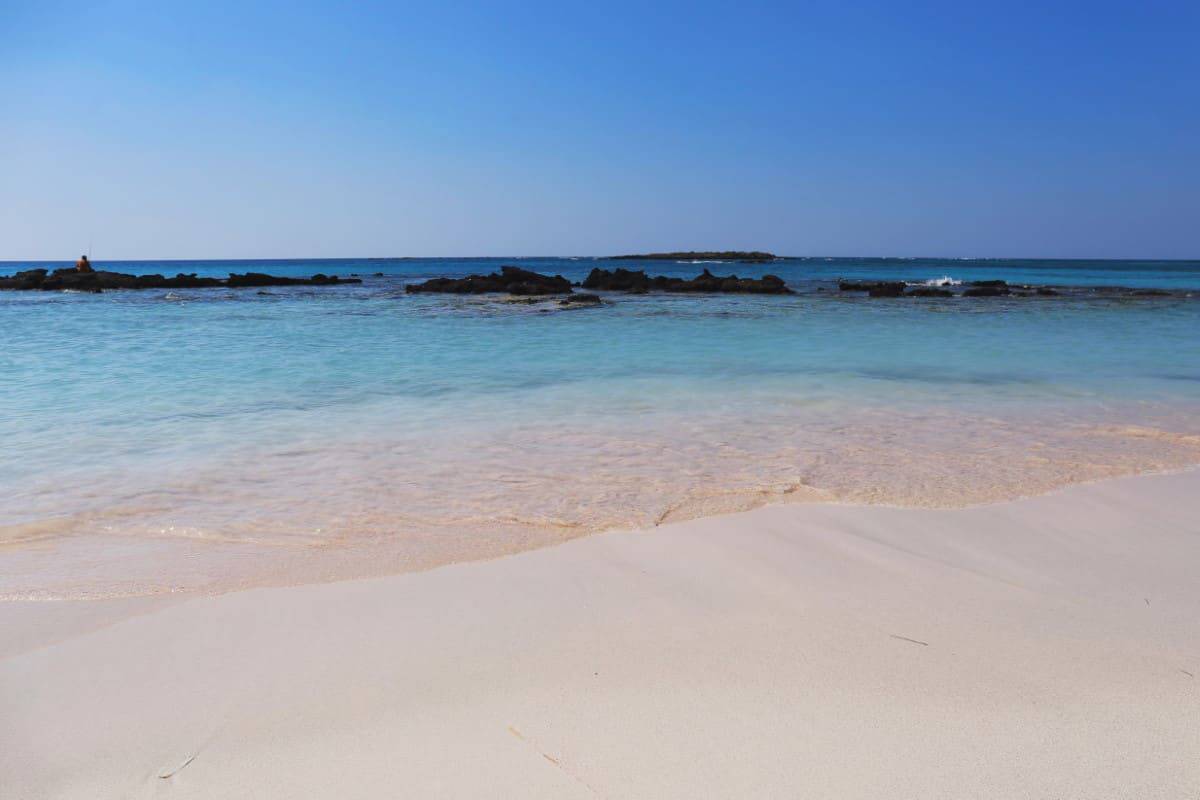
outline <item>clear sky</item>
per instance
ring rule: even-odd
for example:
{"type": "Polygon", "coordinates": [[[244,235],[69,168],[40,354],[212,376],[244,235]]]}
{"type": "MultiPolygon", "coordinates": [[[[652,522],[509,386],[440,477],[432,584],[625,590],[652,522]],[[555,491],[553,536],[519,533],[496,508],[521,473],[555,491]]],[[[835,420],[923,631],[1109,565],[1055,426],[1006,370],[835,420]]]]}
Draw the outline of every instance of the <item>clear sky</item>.
{"type": "Polygon", "coordinates": [[[73,259],[91,242],[95,258],[606,254],[655,249],[759,248],[783,254],[1200,258],[1200,6],[1199,2],[948,3],[581,3],[89,2],[0,0],[0,259],[73,259]]]}

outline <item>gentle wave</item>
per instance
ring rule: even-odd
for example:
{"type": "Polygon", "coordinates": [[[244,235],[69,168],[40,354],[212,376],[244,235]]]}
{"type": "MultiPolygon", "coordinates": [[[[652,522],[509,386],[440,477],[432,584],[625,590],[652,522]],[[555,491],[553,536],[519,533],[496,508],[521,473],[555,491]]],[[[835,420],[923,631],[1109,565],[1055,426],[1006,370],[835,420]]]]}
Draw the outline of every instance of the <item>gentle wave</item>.
{"type": "Polygon", "coordinates": [[[914,282],[908,282],[908,285],[913,286],[938,287],[955,286],[962,285],[962,281],[953,278],[947,275],[941,277],[928,279],[924,281],[914,282]]]}
{"type": "Polygon", "coordinates": [[[0,579],[0,597],[129,596],[168,592],[219,591],[263,582],[352,577],[515,551],[603,530],[641,528],[773,503],[844,502],[932,508],[962,507],[1032,495],[1075,483],[1138,473],[1177,469],[1200,463],[1200,436],[1193,415],[1164,413],[1151,425],[1144,411],[1081,418],[1077,412],[972,414],[937,408],[910,410],[775,405],[759,405],[746,418],[711,412],[583,421],[551,429],[529,426],[439,428],[437,434],[393,436],[382,430],[366,437],[345,431],[308,440],[305,448],[258,449],[155,473],[100,475],[79,490],[23,494],[20,505],[33,513],[83,505],[75,514],[10,525],[6,555],[10,569],[0,579]],[[78,566],[70,569],[37,548],[48,541],[81,555],[78,566]],[[104,552],[121,552],[116,574],[112,558],[92,549],[107,541],[104,552]],[[35,566],[16,570],[23,558],[35,566]]]}

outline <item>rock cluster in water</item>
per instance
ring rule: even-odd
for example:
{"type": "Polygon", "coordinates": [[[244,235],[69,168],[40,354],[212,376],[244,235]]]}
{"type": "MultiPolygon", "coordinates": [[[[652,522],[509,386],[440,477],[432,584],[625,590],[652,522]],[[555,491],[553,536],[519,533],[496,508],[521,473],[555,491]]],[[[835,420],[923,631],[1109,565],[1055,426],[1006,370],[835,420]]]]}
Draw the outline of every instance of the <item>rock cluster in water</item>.
{"type": "Polygon", "coordinates": [[[904,294],[906,286],[905,282],[879,282],[857,281],[841,281],[838,288],[844,292],[866,292],[872,297],[898,297],[904,294]]]}
{"type": "Polygon", "coordinates": [[[991,280],[975,281],[968,284],[959,292],[940,286],[911,286],[901,281],[844,281],[839,281],[838,287],[841,292],[865,292],[870,297],[886,298],[903,297],[948,298],[957,296],[968,297],[1042,296],[1058,296],[1060,292],[1050,287],[1020,286],[1013,286],[1002,280],[991,280]]]}
{"type": "Polygon", "coordinates": [[[135,275],[98,270],[89,272],[81,272],[74,268],[60,268],[51,272],[43,267],[15,273],[11,276],[0,276],[0,290],[37,291],[56,291],[67,290],[93,292],[116,289],[163,289],[225,287],[235,288],[298,285],[328,285],[361,283],[360,279],[317,274],[309,278],[297,278],[274,276],[261,273],[230,274],[227,280],[181,273],[171,278],[158,274],[146,275],[135,275]]]}
{"type": "MultiPolygon", "coordinates": [[[[611,270],[595,268],[581,284],[583,289],[640,293],[653,290],[669,292],[713,293],[788,294],[792,292],[779,277],[770,274],[759,279],[714,275],[706,269],[697,277],[690,279],[662,276],[649,276],[642,270],[633,271],[622,268],[611,270]]],[[[548,276],[511,266],[503,266],[500,272],[487,275],[472,275],[462,278],[436,278],[420,283],[406,285],[406,291],[412,293],[453,293],[462,294],[507,293],[515,295],[536,295],[571,294],[573,290],[571,283],[560,275],[548,276]]]]}
{"type": "Polygon", "coordinates": [[[586,289],[643,293],[651,290],[669,292],[696,293],[792,294],[792,290],[788,288],[782,279],[774,275],[766,275],[761,278],[740,278],[736,275],[720,276],[714,275],[707,269],[693,279],[663,276],[648,276],[645,271],[620,268],[610,270],[594,268],[581,285],[586,289]]]}
{"type": "Polygon", "coordinates": [[[466,294],[503,293],[526,296],[540,295],[571,294],[573,290],[570,281],[560,275],[549,276],[512,266],[502,266],[500,272],[487,275],[472,275],[462,278],[434,278],[424,282],[406,285],[405,291],[409,293],[443,293],[466,294]]]}

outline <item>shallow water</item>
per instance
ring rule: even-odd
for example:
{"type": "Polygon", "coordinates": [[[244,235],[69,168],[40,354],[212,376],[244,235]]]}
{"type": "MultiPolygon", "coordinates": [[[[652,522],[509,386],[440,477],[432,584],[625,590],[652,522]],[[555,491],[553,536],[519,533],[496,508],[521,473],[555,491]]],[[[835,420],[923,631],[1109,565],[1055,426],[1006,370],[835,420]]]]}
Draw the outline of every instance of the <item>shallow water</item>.
{"type": "MultiPolygon", "coordinates": [[[[704,267],[743,275],[778,274],[801,293],[792,297],[613,295],[603,307],[568,310],[492,297],[405,295],[406,281],[492,270],[512,259],[262,262],[145,262],[97,264],[116,271],[215,274],[251,270],[275,274],[360,273],[362,286],[112,292],[99,295],[0,292],[0,320],[7,335],[0,353],[0,481],[6,500],[0,508],[0,598],[43,598],[137,594],[372,574],[507,552],[611,527],[635,527],[773,502],[841,501],[952,507],[1005,499],[1099,478],[1200,463],[1200,295],[1200,263],[858,260],[807,259],[766,265],[641,263],[649,272],[690,275],[704,267]],[[1177,291],[1173,297],[874,299],[837,293],[837,277],[924,281],[996,279],[1052,285],[1154,287],[1177,291]]],[[[578,280],[597,262],[530,258],[520,265],[578,280]]],[[[1,275],[30,265],[0,265],[1,275]]]]}

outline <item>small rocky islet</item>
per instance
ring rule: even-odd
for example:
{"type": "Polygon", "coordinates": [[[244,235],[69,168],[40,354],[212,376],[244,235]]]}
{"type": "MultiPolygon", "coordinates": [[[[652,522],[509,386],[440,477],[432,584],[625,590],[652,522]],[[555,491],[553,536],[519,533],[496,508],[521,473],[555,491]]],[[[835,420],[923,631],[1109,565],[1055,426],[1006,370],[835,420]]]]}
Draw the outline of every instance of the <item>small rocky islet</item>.
{"type": "Polygon", "coordinates": [[[1054,286],[1019,284],[1011,284],[1004,280],[981,280],[955,284],[953,288],[919,284],[914,285],[901,281],[868,281],[840,280],[837,288],[841,293],[864,294],[871,298],[935,298],[1058,297],[1139,298],[1192,296],[1186,292],[1174,292],[1158,289],[1142,289],[1118,286],[1054,286]]]}
{"type": "Polygon", "coordinates": [[[51,271],[41,268],[22,271],[9,276],[0,276],[0,290],[29,291],[75,291],[97,293],[107,290],[179,289],[198,288],[254,288],[299,285],[323,286],[362,283],[360,278],[342,278],[318,273],[308,278],[283,277],[251,272],[242,274],[232,273],[225,279],[179,273],[171,278],[160,274],[136,275],[99,270],[83,271],[68,267],[51,271]]]}

